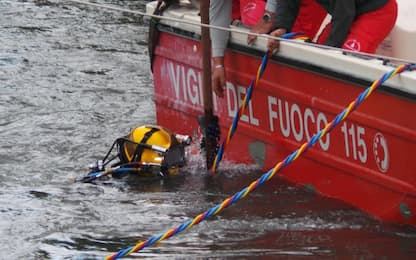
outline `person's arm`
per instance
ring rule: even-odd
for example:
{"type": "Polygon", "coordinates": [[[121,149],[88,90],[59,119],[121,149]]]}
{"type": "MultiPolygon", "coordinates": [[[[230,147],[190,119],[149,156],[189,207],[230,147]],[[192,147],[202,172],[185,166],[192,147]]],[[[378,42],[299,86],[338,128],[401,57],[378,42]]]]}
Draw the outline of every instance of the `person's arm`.
{"type": "MultiPolygon", "coordinates": [[[[209,9],[210,23],[211,25],[216,26],[228,28],[231,23],[231,13],[232,1],[228,0],[224,1],[216,0],[211,0],[210,3],[210,11],[209,9]]],[[[212,44],[212,57],[223,57],[228,43],[230,33],[227,31],[210,28],[210,32],[212,44]]]]}
{"type": "MultiPolygon", "coordinates": [[[[210,32],[212,49],[212,61],[213,65],[212,80],[212,87],[217,96],[223,97],[223,93],[225,88],[226,80],[224,64],[224,56],[227,45],[229,40],[230,32],[218,29],[210,28],[210,32]]],[[[210,25],[222,27],[229,28],[231,21],[231,16],[232,0],[211,0],[209,14],[210,12],[210,25]]]]}
{"type": "Polygon", "coordinates": [[[265,11],[272,12],[270,13],[275,13],[277,9],[277,0],[267,0],[265,8],[265,11]]]}
{"type": "Polygon", "coordinates": [[[333,0],[332,2],[333,10],[331,14],[332,16],[331,25],[331,29],[328,37],[324,45],[335,47],[342,47],[344,42],[348,35],[351,26],[355,18],[356,12],[356,8],[355,1],[349,0],[333,0]]]}
{"type": "MultiPolygon", "coordinates": [[[[262,18],[258,20],[254,27],[250,29],[250,33],[261,34],[269,33],[273,30],[275,22],[275,17],[277,2],[277,0],[267,0],[263,16],[262,18]]],[[[249,34],[247,37],[247,42],[248,44],[252,44],[256,41],[257,37],[257,36],[253,34],[249,34]]]]}
{"type": "MultiPolygon", "coordinates": [[[[267,5],[266,3],[266,8],[275,8],[276,12],[275,21],[275,25],[276,29],[269,34],[275,37],[280,37],[286,33],[291,31],[292,28],[298,15],[301,3],[301,0],[268,0],[267,5]]],[[[274,52],[279,46],[279,42],[273,39],[269,39],[267,43],[267,48],[269,52],[274,52]]]]}
{"type": "MultiPolygon", "coordinates": [[[[291,31],[296,19],[298,15],[302,0],[274,0],[276,4],[275,6],[276,14],[275,23],[275,27],[278,29],[284,29],[289,32],[290,31],[291,31]]],[[[269,0],[268,2],[274,2],[269,0]]]]}

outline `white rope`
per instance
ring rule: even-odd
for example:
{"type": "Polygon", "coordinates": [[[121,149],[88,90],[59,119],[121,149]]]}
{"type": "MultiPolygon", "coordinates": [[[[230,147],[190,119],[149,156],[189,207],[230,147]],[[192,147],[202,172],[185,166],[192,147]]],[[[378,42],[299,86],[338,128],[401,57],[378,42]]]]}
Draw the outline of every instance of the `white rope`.
{"type": "MultiPolygon", "coordinates": [[[[150,17],[170,21],[198,26],[227,31],[230,32],[243,34],[247,35],[251,35],[268,39],[272,39],[282,41],[290,41],[291,43],[303,45],[314,46],[318,46],[323,49],[330,50],[336,50],[344,53],[348,53],[355,56],[360,55],[364,57],[368,57],[390,61],[394,61],[402,63],[415,63],[415,61],[412,61],[398,58],[367,53],[360,52],[356,52],[338,48],[312,43],[308,43],[301,41],[293,41],[293,40],[276,37],[274,37],[268,34],[261,34],[250,32],[245,31],[232,28],[221,27],[208,24],[201,23],[188,20],[150,14],[139,11],[136,11],[107,5],[89,2],[90,1],[78,0],[63,0],[66,1],[106,9],[121,12],[129,13],[138,15],[146,17],[150,17]]],[[[220,0],[213,0],[218,1],[220,0]]],[[[228,1],[230,0],[223,0],[228,1]]]]}
{"type": "Polygon", "coordinates": [[[258,37],[270,38],[285,41],[290,41],[287,39],[279,38],[268,35],[262,34],[253,33],[249,33],[245,31],[236,29],[217,26],[192,21],[188,20],[180,19],[172,17],[163,16],[150,14],[138,11],[131,10],[112,6],[94,3],[86,1],[80,0],[64,0],[67,1],[87,5],[96,7],[103,8],[115,11],[123,12],[145,16],[159,19],[164,20],[193,25],[197,26],[210,28],[227,31],[237,33],[250,35],[254,35],[258,37]]]}

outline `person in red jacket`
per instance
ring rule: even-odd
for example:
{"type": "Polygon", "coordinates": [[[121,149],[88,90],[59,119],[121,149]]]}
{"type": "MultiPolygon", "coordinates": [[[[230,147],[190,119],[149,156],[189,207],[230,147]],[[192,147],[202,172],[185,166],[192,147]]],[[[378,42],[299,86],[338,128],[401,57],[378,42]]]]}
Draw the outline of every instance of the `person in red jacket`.
{"type": "MultiPolygon", "coordinates": [[[[302,0],[299,4],[299,9],[296,16],[292,26],[291,31],[303,33],[306,36],[311,40],[313,40],[316,38],[327,15],[327,11],[323,8],[314,0],[302,0]]],[[[249,31],[258,34],[263,34],[270,33],[275,27],[276,21],[276,15],[281,13],[276,9],[279,8],[279,0],[268,0],[265,9],[262,19],[259,19],[254,27],[249,31]]],[[[254,43],[257,37],[255,35],[249,34],[246,41],[250,44],[254,43]]]]}
{"type": "MultiPolygon", "coordinates": [[[[370,53],[374,53],[379,45],[388,35],[393,28],[397,18],[397,5],[396,0],[316,0],[331,16],[331,22],[324,30],[317,42],[333,47],[337,47],[349,50],[370,53]]],[[[275,21],[275,25],[277,29],[270,33],[272,36],[279,37],[287,32],[292,31],[292,29],[300,8],[302,0],[278,0],[275,21]]],[[[268,40],[268,50],[274,50],[279,45],[275,40],[268,40]]]]}

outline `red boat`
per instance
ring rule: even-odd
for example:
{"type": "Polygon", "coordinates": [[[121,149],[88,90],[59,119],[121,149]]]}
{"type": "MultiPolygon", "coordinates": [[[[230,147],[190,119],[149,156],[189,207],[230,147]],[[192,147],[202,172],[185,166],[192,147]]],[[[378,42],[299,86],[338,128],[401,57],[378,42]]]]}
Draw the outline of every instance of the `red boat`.
{"type": "MultiPolygon", "coordinates": [[[[326,196],[342,200],[384,221],[416,226],[416,166],[414,153],[416,146],[416,71],[406,71],[388,80],[381,86],[353,113],[299,158],[279,173],[284,178],[326,196]]],[[[330,50],[299,42],[283,41],[278,52],[271,57],[258,85],[254,90],[251,102],[240,119],[239,127],[224,153],[223,161],[234,163],[256,164],[264,171],[271,169],[324,127],[363,91],[384,74],[395,68],[385,57],[351,55],[340,50],[330,50]]],[[[204,113],[202,73],[202,50],[200,42],[200,27],[194,24],[188,24],[162,19],[158,25],[159,35],[153,58],[154,92],[158,124],[165,126],[176,132],[192,135],[198,130],[197,116],[204,113]]],[[[218,116],[223,138],[228,131],[233,119],[242,103],[248,87],[255,76],[264,54],[267,39],[259,38],[255,46],[246,45],[246,35],[233,31],[230,44],[226,54],[227,85],[224,98],[213,97],[214,114],[218,116]]],[[[187,7],[179,7],[166,10],[164,16],[191,22],[199,22],[198,10],[187,7]]],[[[153,12],[155,1],[147,5],[147,13],[153,12]]],[[[232,27],[241,31],[248,29],[232,27]]]]}

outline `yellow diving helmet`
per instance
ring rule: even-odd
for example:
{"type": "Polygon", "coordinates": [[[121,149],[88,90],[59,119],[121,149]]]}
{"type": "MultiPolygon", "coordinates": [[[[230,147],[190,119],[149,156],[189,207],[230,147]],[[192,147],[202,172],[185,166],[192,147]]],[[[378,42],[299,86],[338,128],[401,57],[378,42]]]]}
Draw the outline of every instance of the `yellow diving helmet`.
{"type": "Polygon", "coordinates": [[[170,131],[160,126],[152,125],[146,125],[135,128],[124,138],[119,138],[117,142],[119,147],[119,157],[121,164],[139,164],[143,166],[150,166],[159,167],[162,174],[168,173],[172,174],[177,172],[178,168],[185,165],[185,156],[184,145],[189,144],[178,140],[178,138],[170,131]]]}

